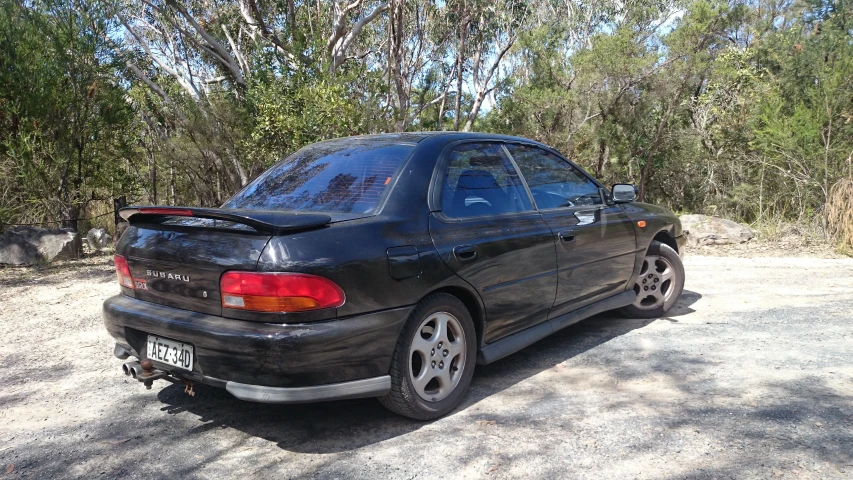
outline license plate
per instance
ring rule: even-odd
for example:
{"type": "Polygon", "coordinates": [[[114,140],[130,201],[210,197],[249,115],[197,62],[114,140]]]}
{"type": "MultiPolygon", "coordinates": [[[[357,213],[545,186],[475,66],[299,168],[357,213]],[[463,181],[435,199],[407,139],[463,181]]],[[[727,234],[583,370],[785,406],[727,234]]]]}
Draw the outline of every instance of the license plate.
{"type": "Polygon", "coordinates": [[[193,346],[189,344],[153,335],[148,335],[147,348],[148,358],[169,365],[188,370],[192,370],[193,360],[193,346]]]}

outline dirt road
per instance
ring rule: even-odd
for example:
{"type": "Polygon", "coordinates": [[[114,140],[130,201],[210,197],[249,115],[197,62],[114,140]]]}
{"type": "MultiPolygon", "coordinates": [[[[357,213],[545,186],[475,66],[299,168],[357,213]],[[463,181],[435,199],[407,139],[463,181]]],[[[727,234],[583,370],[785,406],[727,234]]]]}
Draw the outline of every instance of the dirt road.
{"type": "Polygon", "coordinates": [[[14,269],[0,272],[0,474],[41,478],[223,478],[257,476],[343,478],[853,478],[853,260],[802,258],[733,258],[688,255],[686,291],[671,317],[648,322],[603,315],[569,328],[493,365],[478,367],[469,396],[458,412],[434,422],[420,423],[391,415],[371,399],[311,405],[279,406],[240,402],[221,390],[200,387],[195,397],[187,397],[181,388],[161,383],[150,391],[123,376],[100,318],[101,301],[118,291],[111,266],[100,264],[44,271],[14,269]]]}

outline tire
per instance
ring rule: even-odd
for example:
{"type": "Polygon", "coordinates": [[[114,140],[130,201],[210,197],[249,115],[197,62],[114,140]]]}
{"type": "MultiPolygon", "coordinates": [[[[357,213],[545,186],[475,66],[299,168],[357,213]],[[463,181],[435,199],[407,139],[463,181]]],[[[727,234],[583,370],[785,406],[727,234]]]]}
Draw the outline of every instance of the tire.
{"type": "Polygon", "coordinates": [[[685,278],[685,274],[683,264],[677,252],[669,246],[657,241],[653,241],[646,253],[643,264],[633,287],[634,291],[638,293],[636,302],[631,305],[618,309],[620,313],[630,318],[642,318],[646,319],[662,317],[676,304],[683,290],[685,278]]]}
{"type": "Polygon", "coordinates": [[[398,340],[392,360],[390,372],[392,384],[390,393],[378,399],[384,407],[397,414],[417,420],[432,420],[447,414],[460,404],[469,387],[476,363],[476,333],[470,313],[459,299],[447,293],[434,293],[424,298],[411,314],[398,340]],[[443,330],[438,325],[446,325],[443,330]]]}

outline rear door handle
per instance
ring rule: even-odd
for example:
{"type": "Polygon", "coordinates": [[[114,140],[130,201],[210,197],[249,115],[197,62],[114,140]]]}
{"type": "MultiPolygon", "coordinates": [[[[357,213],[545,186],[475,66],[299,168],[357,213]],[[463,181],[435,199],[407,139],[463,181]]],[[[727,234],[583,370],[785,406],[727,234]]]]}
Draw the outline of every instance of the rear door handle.
{"type": "Polygon", "coordinates": [[[558,233],[559,240],[563,243],[570,243],[574,241],[575,237],[571,231],[563,231],[558,233]]]}
{"type": "Polygon", "coordinates": [[[472,245],[462,245],[454,247],[453,252],[455,257],[461,262],[465,262],[472,261],[476,258],[477,254],[476,247],[472,245]]]}

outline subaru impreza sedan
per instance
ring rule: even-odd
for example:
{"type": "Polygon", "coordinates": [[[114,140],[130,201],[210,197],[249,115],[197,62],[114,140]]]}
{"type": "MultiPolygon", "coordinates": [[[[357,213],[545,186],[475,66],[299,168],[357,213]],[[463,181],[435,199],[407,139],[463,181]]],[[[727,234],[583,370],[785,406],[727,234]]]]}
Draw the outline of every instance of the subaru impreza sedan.
{"type": "Polygon", "coordinates": [[[121,293],[104,302],[104,322],[116,342],[114,355],[127,361],[122,370],[149,387],[159,379],[184,385],[189,394],[197,382],[222,388],[244,401],[294,403],[376,396],[392,412],[416,419],[434,419],[451,411],[462,402],[478,364],[492,363],[594,314],[615,309],[631,317],[652,318],[664,315],[679,300],[685,277],[679,253],[685,242],[677,216],[662,208],[637,202],[633,185],[618,184],[608,189],[554,149],[528,139],[486,134],[440,132],[375,135],[337,139],[305,147],[270,168],[219,208],[135,206],[119,212],[130,223],[117,245],[115,263],[121,293]]]}

